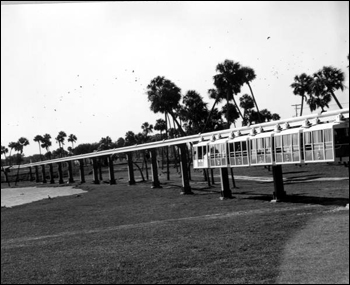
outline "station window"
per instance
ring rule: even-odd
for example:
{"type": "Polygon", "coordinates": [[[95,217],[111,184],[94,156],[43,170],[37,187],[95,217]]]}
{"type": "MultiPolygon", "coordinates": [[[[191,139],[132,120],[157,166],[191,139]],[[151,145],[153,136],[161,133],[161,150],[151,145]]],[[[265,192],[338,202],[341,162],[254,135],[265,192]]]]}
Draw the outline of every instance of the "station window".
{"type": "Polygon", "coordinates": [[[277,164],[292,163],[301,162],[300,147],[300,132],[295,132],[297,133],[276,134],[274,138],[275,146],[275,160],[277,164]]]}
{"type": "Polygon", "coordinates": [[[208,166],[207,147],[207,145],[201,145],[197,146],[194,146],[194,152],[193,156],[194,162],[194,168],[207,168],[208,166]]]}
{"type": "Polygon", "coordinates": [[[228,163],[227,164],[227,160],[226,141],[222,143],[211,144],[210,147],[210,157],[209,164],[210,162],[210,167],[226,167],[228,163]]]}
{"type": "Polygon", "coordinates": [[[237,141],[229,142],[230,160],[230,165],[233,166],[249,166],[248,157],[248,153],[247,142],[246,140],[244,141],[237,141]]]}
{"type": "Polygon", "coordinates": [[[272,164],[273,160],[272,159],[272,136],[263,136],[265,137],[251,138],[250,141],[250,161],[252,165],[272,164]]]}
{"type": "Polygon", "coordinates": [[[304,131],[304,144],[305,160],[306,162],[321,161],[334,161],[334,154],[333,133],[333,129],[327,128],[321,129],[320,127],[315,130],[310,130],[304,131]]]}

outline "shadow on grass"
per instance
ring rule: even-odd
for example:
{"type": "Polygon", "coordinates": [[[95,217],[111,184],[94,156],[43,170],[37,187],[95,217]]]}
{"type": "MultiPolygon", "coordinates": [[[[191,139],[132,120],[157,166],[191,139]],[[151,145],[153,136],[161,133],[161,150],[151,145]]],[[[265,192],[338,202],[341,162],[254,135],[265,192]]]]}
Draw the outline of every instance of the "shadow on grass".
{"type": "MultiPolygon", "coordinates": [[[[326,206],[344,206],[349,203],[349,199],[347,198],[336,198],[338,197],[333,198],[327,197],[305,196],[304,196],[300,194],[292,194],[288,195],[288,193],[285,198],[282,199],[282,202],[288,203],[292,203],[299,204],[297,203],[306,204],[310,204],[326,206]]],[[[267,201],[271,201],[273,197],[271,196],[273,195],[263,194],[255,194],[249,193],[250,197],[242,197],[242,199],[254,200],[267,201]],[[257,196],[252,196],[252,195],[256,195],[257,196]]],[[[236,196],[241,194],[243,193],[234,193],[236,196]]]]}

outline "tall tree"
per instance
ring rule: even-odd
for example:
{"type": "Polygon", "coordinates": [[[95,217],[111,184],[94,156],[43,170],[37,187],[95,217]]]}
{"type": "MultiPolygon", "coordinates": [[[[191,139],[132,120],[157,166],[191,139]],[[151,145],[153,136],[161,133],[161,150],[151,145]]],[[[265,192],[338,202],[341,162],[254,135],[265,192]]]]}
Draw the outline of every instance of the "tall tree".
{"type": "Polygon", "coordinates": [[[57,137],[55,138],[57,143],[59,144],[59,147],[61,150],[60,154],[62,158],[63,151],[63,147],[65,139],[67,136],[65,132],[64,131],[60,131],[57,137]]]}
{"type": "Polygon", "coordinates": [[[219,117],[221,118],[222,113],[218,111],[215,107],[215,106],[223,100],[224,96],[224,95],[220,93],[221,91],[217,89],[209,89],[208,92],[209,98],[214,99],[215,101],[206,120],[205,124],[201,132],[202,133],[206,132],[206,130],[213,130],[215,123],[213,122],[217,122],[219,117]],[[208,124],[210,124],[211,121],[212,125],[211,129],[210,126],[208,129],[208,124]],[[215,116],[215,120],[214,118],[215,116]]]}
{"type": "MultiPolygon", "coordinates": [[[[241,118],[243,119],[243,115],[240,110],[237,104],[235,99],[235,95],[239,94],[241,92],[241,88],[244,83],[244,74],[241,66],[239,62],[235,62],[231,60],[226,59],[223,63],[219,63],[216,67],[217,74],[213,77],[214,81],[214,84],[219,91],[218,94],[225,94],[227,103],[229,103],[232,99],[238,111],[241,118]]],[[[226,117],[229,117],[228,113],[226,117]]],[[[229,111],[229,108],[226,109],[229,111]]]]}
{"type": "Polygon", "coordinates": [[[22,159],[24,145],[25,146],[29,145],[29,140],[24,137],[20,137],[17,142],[15,148],[15,149],[18,153],[19,160],[16,179],[15,185],[16,185],[19,179],[19,172],[20,166],[22,159]]]}
{"type": "Polygon", "coordinates": [[[204,102],[202,97],[194,90],[189,90],[183,98],[182,102],[183,104],[179,112],[181,120],[185,123],[185,127],[187,135],[201,132],[203,127],[205,123],[205,119],[208,115],[207,103],[204,102]]]}
{"type": "Polygon", "coordinates": [[[43,141],[43,137],[40,135],[36,135],[33,140],[38,143],[39,147],[40,161],[42,161],[41,152],[41,144],[43,141]]]}
{"type": "Polygon", "coordinates": [[[109,136],[105,136],[107,137],[102,137],[100,141],[99,140],[99,145],[98,150],[106,150],[111,149],[113,145],[112,140],[109,136]]]}
{"type": "Polygon", "coordinates": [[[258,119],[261,124],[262,120],[260,116],[260,112],[252,89],[250,84],[256,77],[255,71],[252,68],[248,67],[242,67],[241,70],[242,74],[242,78],[245,84],[247,84],[249,88],[256,108],[258,113],[258,119]]]}
{"type": "Polygon", "coordinates": [[[77,140],[77,138],[74,134],[70,134],[68,137],[67,141],[72,143],[72,149],[74,149],[74,144],[77,140]]]}
{"type": "Polygon", "coordinates": [[[10,142],[8,145],[8,146],[10,149],[9,158],[9,162],[11,166],[12,164],[12,157],[11,155],[14,148],[15,150],[17,143],[18,142],[10,142]]]}
{"type": "MultiPolygon", "coordinates": [[[[7,159],[6,153],[8,153],[8,148],[5,148],[7,147],[1,145],[1,155],[4,155],[5,161],[5,165],[7,161],[7,159]]],[[[4,164],[1,164],[2,170],[5,176],[5,179],[9,186],[10,186],[10,183],[8,177],[8,169],[5,169],[3,165],[4,164]]]]}
{"type": "Polygon", "coordinates": [[[307,99],[306,95],[308,94],[310,95],[311,90],[311,86],[313,79],[312,77],[304,73],[302,73],[299,77],[298,75],[294,77],[294,84],[293,82],[290,86],[294,89],[293,90],[294,95],[298,95],[301,96],[301,103],[300,116],[302,116],[303,111],[303,107],[304,101],[307,101],[307,99]]]}
{"type": "Polygon", "coordinates": [[[179,104],[181,97],[181,89],[172,82],[164,77],[159,76],[154,78],[147,87],[148,100],[151,104],[150,109],[155,113],[159,112],[164,114],[165,113],[169,114],[173,119],[182,135],[186,135],[182,128],[180,123],[178,122],[176,114],[176,110],[179,106],[179,104]]]}
{"type": "Polygon", "coordinates": [[[342,109],[342,107],[336,96],[334,92],[339,89],[343,91],[344,89],[344,84],[345,76],[343,72],[339,69],[335,68],[331,66],[324,66],[323,68],[314,74],[314,79],[311,85],[312,93],[317,97],[321,97],[321,98],[325,97],[329,95],[333,98],[340,109],[342,109]]]}
{"type": "Polygon", "coordinates": [[[50,146],[52,145],[51,140],[51,136],[48,134],[44,134],[43,139],[41,146],[41,147],[46,149],[46,153],[45,156],[49,159],[51,159],[51,152],[49,150],[50,146]]]}
{"type": "Polygon", "coordinates": [[[153,125],[148,123],[149,122],[144,122],[146,123],[143,123],[141,127],[142,129],[142,133],[144,137],[144,140],[147,141],[148,141],[149,137],[149,133],[150,135],[153,131],[153,125]]]}
{"type": "Polygon", "coordinates": [[[251,112],[254,107],[254,101],[252,97],[247,94],[245,94],[241,96],[239,100],[240,100],[240,107],[243,108],[244,111],[243,116],[242,126],[246,126],[250,122],[251,112]]]}
{"type": "Polygon", "coordinates": [[[161,136],[161,139],[163,139],[163,135],[162,134],[166,129],[166,124],[165,120],[161,119],[157,119],[156,122],[155,127],[154,125],[154,130],[159,131],[161,136]]]}

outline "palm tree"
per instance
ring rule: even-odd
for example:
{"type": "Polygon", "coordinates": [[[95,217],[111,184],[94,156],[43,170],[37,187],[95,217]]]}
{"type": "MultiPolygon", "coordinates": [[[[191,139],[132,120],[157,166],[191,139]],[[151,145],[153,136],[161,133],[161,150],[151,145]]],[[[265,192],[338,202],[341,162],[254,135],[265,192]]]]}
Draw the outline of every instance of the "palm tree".
{"type": "Polygon", "coordinates": [[[304,101],[307,101],[306,94],[310,94],[311,90],[311,86],[313,79],[308,75],[304,73],[302,73],[299,77],[298,75],[294,77],[294,84],[293,82],[290,86],[294,89],[293,90],[294,95],[298,95],[301,96],[301,104],[300,115],[298,116],[302,116],[303,111],[303,107],[304,101]]]}
{"type": "Polygon", "coordinates": [[[331,66],[325,66],[315,74],[314,72],[314,79],[311,85],[312,93],[319,97],[325,97],[329,94],[335,100],[339,108],[342,109],[341,105],[334,93],[337,89],[344,90],[344,84],[345,76],[343,72],[339,69],[335,68],[331,66]]]}
{"type": "Polygon", "coordinates": [[[5,163],[7,160],[6,153],[8,153],[8,148],[6,148],[6,147],[1,145],[1,155],[4,155],[5,159],[5,163]]]}
{"type": "Polygon", "coordinates": [[[48,134],[46,134],[43,136],[43,140],[41,146],[41,147],[46,149],[46,155],[44,156],[48,156],[50,160],[51,158],[51,151],[50,153],[49,148],[52,144],[50,140],[51,138],[52,137],[48,134]]]}
{"type": "MultiPolygon", "coordinates": [[[[243,116],[235,100],[234,95],[240,93],[242,85],[245,83],[244,78],[244,74],[241,67],[240,63],[229,60],[226,59],[223,63],[219,63],[216,67],[217,74],[213,77],[214,79],[214,84],[219,91],[218,94],[225,94],[227,103],[232,100],[238,111],[241,118],[243,119],[243,116]]],[[[229,116],[227,113],[227,119],[229,116]]],[[[229,108],[226,109],[229,111],[229,108]]]]}
{"type": "Polygon", "coordinates": [[[186,129],[187,135],[196,133],[200,133],[204,125],[204,120],[207,116],[208,112],[207,103],[204,102],[202,97],[197,92],[193,90],[189,90],[183,98],[182,102],[183,104],[180,111],[180,117],[186,124],[186,129]]]}
{"type": "Polygon", "coordinates": [[[8,146],[10,149],[9,160],[9,162],[12,166],[12,159],[11,155],[13,148],[14,150],[17,144],[16,142],[10,142],[8,145],[8,146]]]}
{"type": "Polygon", "coordinates": [[[74,144],[77,140],[77,137],[73,134],[71,134],[69,135],[67,141],[72,143],[72,149],[74,149],[74,145],[73,142],[74,144]]]}
{"type": "Polygon", "coordinates": [[[222,113],[225,114],[224,116],[227,122],[229,128],[232,123],[236,126],[236,120],[240,117],[238,112],[236,106],[231,103],[228,103],[222,107],[222,113]]]}
{"type": "Polygon", "coordinates": [[[323,109],[326,107],[329,108],[329,103],[331,100],[331,96],[330,94],[326,94],[326,95],[322,97],[323,96],[314,97],[316,96],[310,96],[310,97],[307,101],[307,103],[309,106],[311,112],[315,111],[317,108],[321,108],[321,113],[325,112],[327,110],[323,109]]]}
{"type": "Polygon", "coordinates": [[[108,136],[107,136],[104,138],[103,136],[99,142],[98,150],[106,150],[111,148],[112,146],[112,139],[108,136]]]}
{"type": "Polygon", "coordinates": [[[15,185],[17,184],[19,176],[19,172],[20,166],[22,159],[23,150],[24,146],[30,145],[29,144],[29,140],[24,137],[20,137],[17,142],[15,148],[15,149],[19,154],[19,161],[18,165],[17,174],[15,185]]]}
{"type": "Polygon", "coordinates": [[[155,113],[159,112],[164,114],[170,114],[177,126],[182,135],[186,135],[182,128],[180,124],[177,120],[175,110],[178,109],[181,96],[181,89],[177,87],[174,83],[164,77],[159,76],[154,78],[147,87],[147,91],[148,99],[151,103],[150,109],[155,113]]]}
{"type": "Polygon", "coordinates": [[[152,123],[151,126],[148,122],[144,122],[146,123],[143,123],[141,127],[143,131],[142,132],[143,136],[144,135],[146,142],[148,139],[148,135],[153,132],[153,127],[152,123]]]}
{"type": "Polygon", "coordinates": [[[260,124],[262,121],[260,116],[260,112],[253,93],[250,83],[252,81],[256,78],[256,76],[255,72],[252,68],[248,67],[241,67],[242,77],[245,84],[247,84],[250,90],[254,103],[258,113],[258,118],[260,124]]]}
{"type": "Polygon", "coordinates": [[[166,130],[166,124],[165,120],[161,119],[157,119],[156,122],[155,127],[154,125],[154,130],[159,131],[160,131],[161,140],[163,137],[162,132],[166,130]]]}
{"type": "Polygon", "coordinates": [[[38,136],[35,136],[33,140],[36,142],[38,142],[39,148],[40,157],[40,161],[42,161],[41,152],[41,145],[40,145],[43,141],[43,137],[40,135],[36,135],[38,136]]]}
{"type": "MultiPolygon", "coordinates": [[[[3,165],[4,164],[1,164],[2,170],[5,176],[5,180],[8,184],[10,187],[10,183],[8,177],[8,169],[5,169],[3,165]]],[[[5,165],[7,161],[6,153],[8,153],[8,148],[5,148],[7,147],[1,145],[1,155],[4,155],[5,159],[5,165]]]]}
{"type": "Polygon", "coordinates": [[[61,148],[61,153],[60,155],[62,158],[63,148],[65,137],[67,137],[66,133],[62,131],[61,130],[56,138],[55,138],[59,145],[60,150],[61,148]]]}
{"type": "MultiPolygon", "coordinates": [[[[245,94],[241,96],[239,100],[240,100],[240,107],[243,108],[244,111],[243,116],[244,118],[242,122],[242,126],[244,126],[248,124],[249,121],[250,123],[250,115],[251,111],[254,107],[254,101],[252,97],[247,94],[245,94]]],[[[261,119],[259,115],[259,117],[259,122],[261,119]]]]}
{"type": "Polygon", "coordinates": [[[208,92],[209,98],[214,99],[215,101],[208,116],[207,117],[205,124],[201,132],[202,133],[204,133],[207,127],[208,123],[212,117],[212,115],[214,111],[216,105],[221,102],[223,97],[225,97],[221,94],[218,93],[221,92],[217,89],[209,89],[208,92]]]}

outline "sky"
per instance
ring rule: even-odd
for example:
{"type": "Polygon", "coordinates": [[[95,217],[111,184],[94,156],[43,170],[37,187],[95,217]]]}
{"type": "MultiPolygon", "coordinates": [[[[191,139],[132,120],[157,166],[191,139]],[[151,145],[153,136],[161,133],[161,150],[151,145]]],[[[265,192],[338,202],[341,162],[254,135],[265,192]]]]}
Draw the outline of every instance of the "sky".
{"type": "MultiPolygon", "coordinates": [[[[141,132],[141,126],[145,121],[154,125],[157,119],[165,117],[161,114],[154,114],[150,109],[150,103],[147,98],[147,86],[156,76],[163,76],[175,83],[181,90],[183,96],[190,90],[196,90],[211,107],[215,101],[208,97],[208,89],[214,88],[213,81],[217,64],[229,59],[254,69],[257,77],[251,84],[260,110],[266,108],[284,119],[296,116],[295,104],[300,104],[300,96],[295,96],[291,87],[295,76],[304,72],[311,75],[326,65],[340,68],[345,74],[345,90],[335,92],[344,108],[349,108],[349,63],[347,57],[349,53],[349,1],[311,1],[207,2],[148,2],[107,2],[1,5],[1,145],[7,146],[11,142],[25,136],[31,143],[23,149],[26,156],[39,153],[38,144],[32,140],[37,135],[51,134],[52,140],[52,150],[59,148],[54,138],[63,130],[67,135],[74,134],[78,138],[76,144],[98,142],[103,137],[110,136],[114,142],[128,131],[141,132]]],[[[239,95],[250,94],[248,88],[244,87],[239,95]]],[[[333,100],[330,105],[330,110],[339,109],[333,100]]],[[[305,105],[304,114],[310,114],[309,108],[305,105]]],[[[71,145],[66,140],[65,148],[71,145]]]]}

